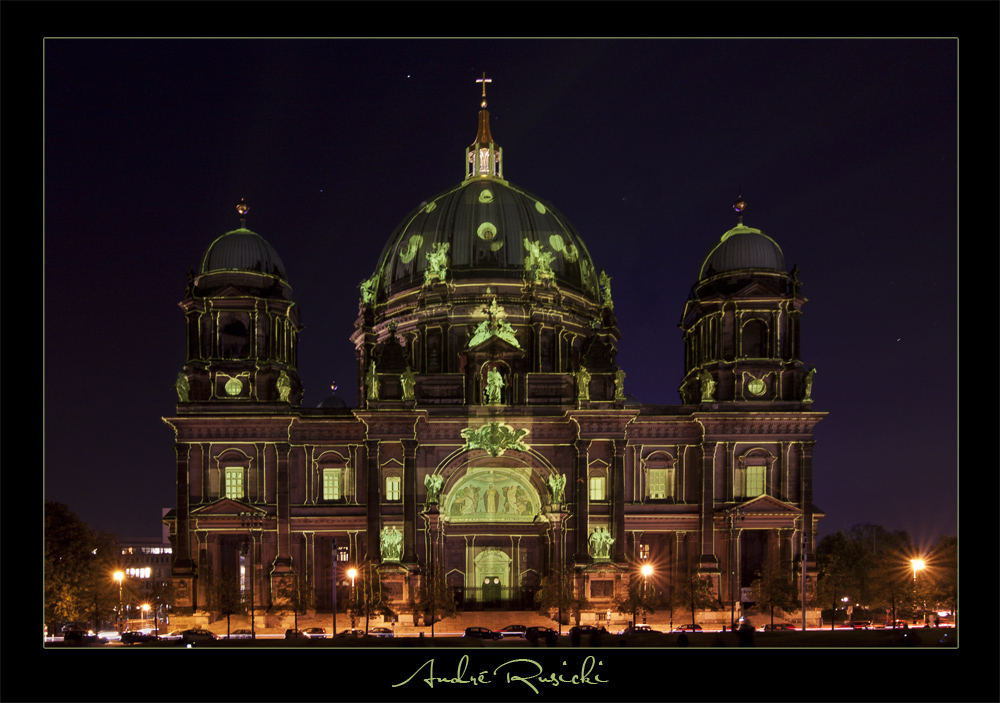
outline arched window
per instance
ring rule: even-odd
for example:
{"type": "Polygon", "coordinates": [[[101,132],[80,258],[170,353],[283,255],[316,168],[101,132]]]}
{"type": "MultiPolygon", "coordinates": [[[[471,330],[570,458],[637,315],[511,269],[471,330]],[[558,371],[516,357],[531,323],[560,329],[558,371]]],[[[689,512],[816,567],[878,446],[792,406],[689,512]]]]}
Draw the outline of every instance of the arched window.
{"type": "Polygon", "coordinates": [[[220,341],[221,351],[223,358],[246,358],[248,351],[248,334],[246,325],[240,320],[232,320],[226,324],[222,329],[220,337],[220,341]]]}
{"type": "Polygon", "coordinates": [[[768,331],[766,323],[761,320],[754,319],[747,322],[743,325],[741,337],[741,356],[748,358],[763,358],[768,356],[768,331]]]}

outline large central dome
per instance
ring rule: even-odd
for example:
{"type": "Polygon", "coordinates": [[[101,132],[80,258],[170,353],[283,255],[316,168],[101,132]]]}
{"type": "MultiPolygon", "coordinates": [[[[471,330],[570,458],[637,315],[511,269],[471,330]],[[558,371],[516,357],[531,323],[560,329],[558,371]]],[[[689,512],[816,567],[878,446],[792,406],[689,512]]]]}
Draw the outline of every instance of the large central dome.
{"type": "Polygon", "coordinates": [[[432,265],[430,255],[444,251],[451,279],[512,279],[548,277],[596,301],[597,278],[592,260],[577,232],[562,214],[539,198],[499,178],[491,176],[472,176],[459,185],[443,192],[416,207],[395,230],[383,252],[378,265],[377,297],[380,301],[403,289],[424,284],[432,265]]]}

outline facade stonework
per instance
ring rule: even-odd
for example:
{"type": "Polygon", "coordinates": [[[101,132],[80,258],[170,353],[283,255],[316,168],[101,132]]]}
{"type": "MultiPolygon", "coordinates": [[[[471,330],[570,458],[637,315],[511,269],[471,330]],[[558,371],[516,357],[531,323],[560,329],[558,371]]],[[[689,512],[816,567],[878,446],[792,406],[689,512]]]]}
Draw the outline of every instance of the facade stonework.
{"type": "Polygon", "coordinates": [[[503,180],[501,150],[492,139],[484,98],[476,142],[468,148],[469,174],[461,184],[419,205],[393,233],[371,277],[363,282],[353,343],[358,377],[353,408],[333,397],[316,408],[303,407],[296,365],[300,319],[278,255],[243,223],[211,244],[182,301],[189,338],[175,415],[163,419],[175,432],[178,506],[164,519],[171,531],[176,611],[211,619],[227,578],[269,613],[289,608],[293,590],[316,610],[342,609],[350,596],[346,567],[370,561],[380,568],[392,610],[413,619],[421,579],[441,568],[460,608],[535,609],[543,577],[566,568],[595,613],[605,613],[645,563],[653,566],[652,584],[667,597],[691,577],[709,578],[717,605],[728,608],[766,560],[799,579],[804,564],[811,581],[815,529],[822,514],[812,503],[813,429],[825,414],[812,409],[812,375],[800,357],[801,288],[797,270],[786,272],[777,243],[741,222],[710,251],[682,314],[685,372],[678,377],[681,405],[647,405],[635,400],[616,358],[621,338],[611,296],[612,280],[596,268],[576,230],[549,204],[503,180]]]}

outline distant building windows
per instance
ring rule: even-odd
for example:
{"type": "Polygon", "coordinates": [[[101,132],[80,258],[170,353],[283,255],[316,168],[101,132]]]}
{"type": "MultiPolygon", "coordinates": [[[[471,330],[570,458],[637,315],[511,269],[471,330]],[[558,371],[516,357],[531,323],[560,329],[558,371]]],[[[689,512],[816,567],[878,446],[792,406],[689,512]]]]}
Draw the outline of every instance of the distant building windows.
{"type": "Polygon", "coordinates": [[[342,484],[342,469],[327,468],[323,469],[322,478],[323,483],[322,488],[322,499],[328,501],[335,500],[339,500],[343,497],[342,484]]]}
{"type": "Polygon", "coordinates": [[[602,501],[606,500],[606,478],[603,476],[592,476],[590,479],[589,489],[590,499],[592,501],[602,501]]]}
{"type": "Polygon", "coordinates": [[[225,497],[236,500],[242,500],[244,496],[244,471],[243,467],[225,467],[224,472],[225,497]]]}
{"type": "Polygon", "coordinates": [[[336,547],[336,557],[338,562],[347,562],[349,558],[349,548],[344,546],[336,547]]]}
{"type": "Polygon", "coordinates": [[[386,500],[391,501],[399,501],[401,497],[401,478],[398,476],[390,476],[386,478],[386,490],[385,492],[386,500]]]}

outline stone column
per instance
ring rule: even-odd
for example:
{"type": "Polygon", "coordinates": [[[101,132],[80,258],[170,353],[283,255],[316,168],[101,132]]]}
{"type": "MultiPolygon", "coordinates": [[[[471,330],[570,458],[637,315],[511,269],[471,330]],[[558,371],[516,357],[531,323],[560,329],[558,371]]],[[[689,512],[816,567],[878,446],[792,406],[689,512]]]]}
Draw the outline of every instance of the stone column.
{"type": "Polygon", "coordinates": [[[365,469],[367,489],[366,494],[366,547],[368,558],[375,563],[381,563],[380,544],[380,497],[381,493],[379,471],[379,440],[364,440],[366,458],[365,469]]]}
{"type": "Polygon", "coordinates": [[[403,481],[403,494],[404,526],[402,562],[408,565],[417,565],[416,541],[417,523],[416,519],[417,475],[415,456],[418,445],[417,440],[405,439],[401,440],[404,456],[403,481]]]}
{"type": "Polygon", "coordinates": [[[589,464],[588,451],[592,440],[577,440],[575,444],[577,453],[573,478],[575,513],[574,560],[578,563],[589,563],[591,559],[588,550],[589,506],[589,464]]]}
{"type": "Polygon", "coordinates": [[[702,442],[700,511],[699,520],[701,562],[700,571],[711,572],[718,571],[718,559],[715,553],[714,540],[714,513],[715,457],[718,444],[714,442],[702,442]]]}
{"type": "Polygon", "coordinates": [[[615,563],[625,563],[625,557],[625,467],[624,456],[627,445],[627,439],[614,440],[614,455],[612,467],[611,489],[612,493],[612,535],[614,539],[611,557],[615,563]]]}

